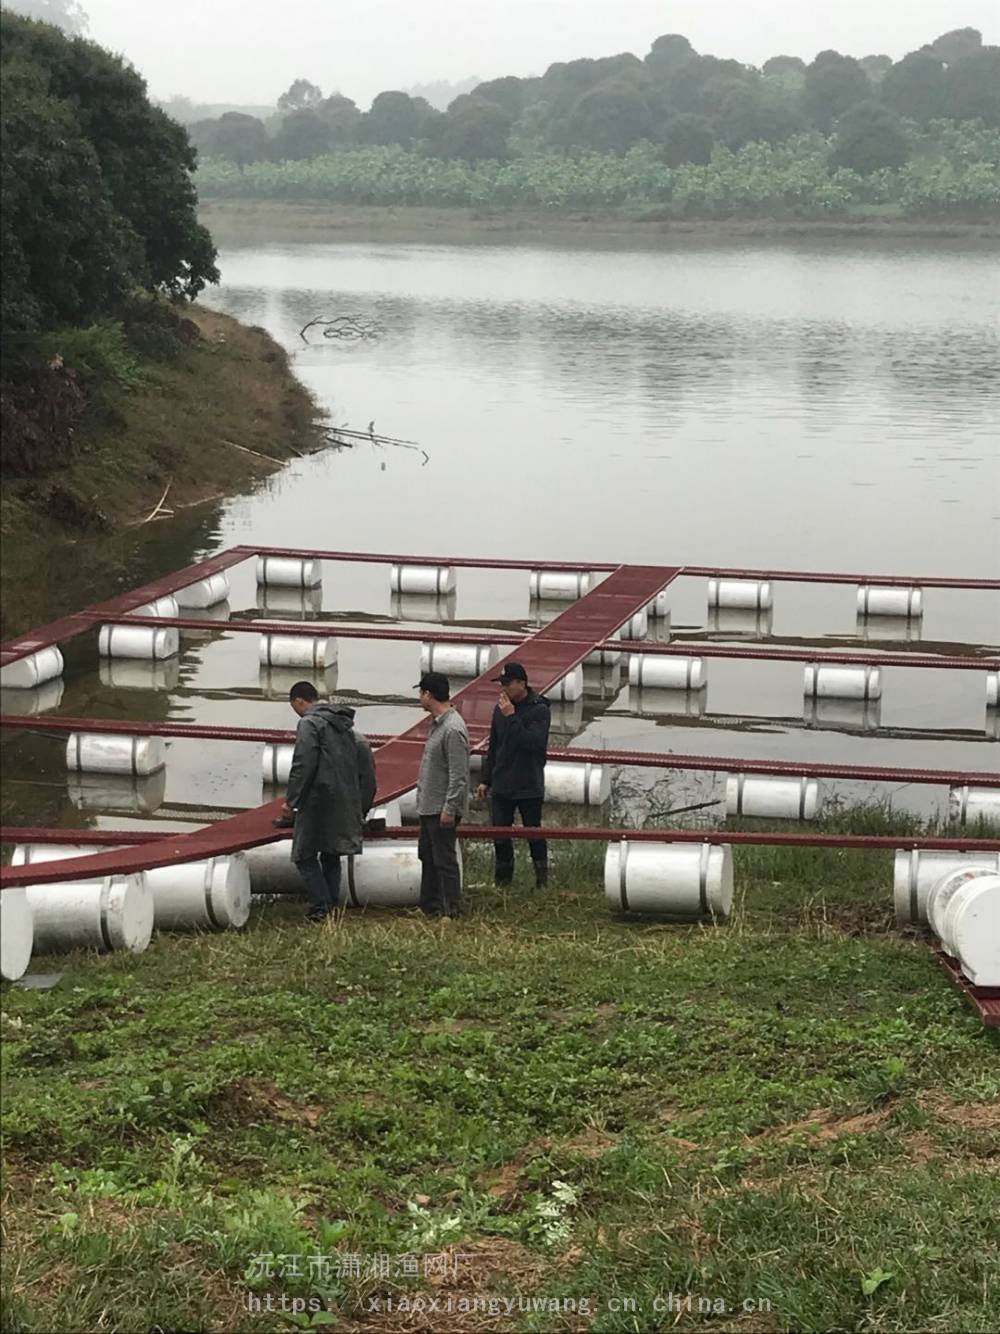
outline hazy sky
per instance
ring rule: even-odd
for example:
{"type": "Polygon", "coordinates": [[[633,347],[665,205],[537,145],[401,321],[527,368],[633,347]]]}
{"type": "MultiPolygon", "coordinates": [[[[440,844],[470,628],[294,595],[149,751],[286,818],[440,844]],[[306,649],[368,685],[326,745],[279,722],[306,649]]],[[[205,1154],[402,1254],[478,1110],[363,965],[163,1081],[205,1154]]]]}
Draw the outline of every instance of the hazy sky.
{"type": "Polygon", "coordinates": [[[699,51],[759,64],[770,55],[783,52],[808,58],[828,46],[855,55],[884,51],[895,58],[950,28],[970,25],[981,29],[987,42],[1000,42],[1000,0],[840,0],[818,7],[801,0],[587,0],[307,0],[83,0],[93,39],[126,55],[146,77],[154,96],[186,95],[200,102],[272,103],[296,76],[308,77],[326,92],[339,89],[365,106],[378,91],[438,80],[540,73],[553,61],[631,51],[642,57],[655,36],[673,31],[687,35],[699,51]]]}

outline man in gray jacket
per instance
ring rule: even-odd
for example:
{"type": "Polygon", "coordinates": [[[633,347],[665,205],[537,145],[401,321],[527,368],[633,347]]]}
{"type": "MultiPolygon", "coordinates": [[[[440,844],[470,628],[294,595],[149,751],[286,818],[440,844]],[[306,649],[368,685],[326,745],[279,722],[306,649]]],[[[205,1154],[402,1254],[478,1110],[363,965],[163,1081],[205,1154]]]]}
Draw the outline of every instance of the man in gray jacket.
{"type": "Polygon", "coordinates": [[[456,838],[459,822],[467,812],[469,789],[469,739],[464,721],[450,703],[450,681],[441,673],[427,672],[418,683],[420,706],[431,715],[431,724],[420,767],[417,788],[417,807],[420,823],[418,853],[421,863],[420,908],[429,916],[458,917],[462,911],[462,890],[456,838]]]}
{"type": "Polygon", "coordinates": [[[290,704],[299,718],[283,817],[295,820],[291,856],[305,885],[310,902],[307,919],[320,922],[338,906],[341,855],[361,854],[364,819],[375,797],[376,781],[372,751],[366,738],[353,730],[354,710],[320,700],[315,686],[303,680],[290,689],[290,704]]]}

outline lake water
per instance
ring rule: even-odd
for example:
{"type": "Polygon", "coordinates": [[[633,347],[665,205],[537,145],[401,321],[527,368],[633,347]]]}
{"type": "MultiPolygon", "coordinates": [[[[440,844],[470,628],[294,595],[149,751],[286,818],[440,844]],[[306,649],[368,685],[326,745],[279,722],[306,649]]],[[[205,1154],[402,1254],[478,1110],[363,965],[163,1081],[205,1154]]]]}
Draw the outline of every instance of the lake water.
{"type": "MultiPolygon", "coordinates": [[[[375,244],[279,245],[222,252],[223,283],[207,302],[271,333],[293,353],[295,368],[338,423],[415,441],[424,452],[363,445],[298,461],[251,496],[232,500],[197,544],[197,555],[238,542],[426,554],[996,577],[1000,570],[1000,258],[995,248],[912,243],[702,244],[691,242],[653,249],[375,244]],[[298,336],[308,320],[347,313],[378,325],[378,338],[350,343],[298,336]]],[[[634,698],[613,683],[558,719],[560,739],[602,745],[787,759],[988,769],[998,764],[981,673],[888,669],[879,716],[804,718],[801,665],[712,661],[708,694],[697,703],[634,698]]],[[[858,627],[852,587],[776,584],[773,622],[737,631],[709,623],[704,579],[683,579],[673,587],[672,632],[675,641],[758,639],[972,654],[1000,640],[1000,595],[931,590],[920,626],[858,627]]],[[[143,691],[82,660],[66,681],[60,712],[288,726],[288,704],[261,691],[253,636],[185,640],[175,685],[143,691]]],[[[160,815],[183,822],[191,811],[260,801],[259,769],[252,747],[173,743],[160,815]]],[[[385,733],[412,722],[418,646],[344,640],[336,690],[357,704],[362,728],[385,733]]],[[[451,624],[510,629],[530,625],[526,574],[461,571],[451,624]]],[[[54,739],[21,737],[5,749],[33,772],[17,791],[16,809],[70,824],[105,818],[66,796],[54,739]]],[[[294,613],[358,620],[393,616],[385,567],[328,564],[320,607],[294,613]]],[[[232,612],[262,614],[251,568],[233,575],[232,612]]],[[[712,799],[719,779],[675,780],[671,801],[712,799]]],[[[191,542],[182,534],[172,550],[161,535],[160,571],[192,559],[191,542]]],[[[908,789],[892,799],[926,812],[942,793],[908,789]]]]}

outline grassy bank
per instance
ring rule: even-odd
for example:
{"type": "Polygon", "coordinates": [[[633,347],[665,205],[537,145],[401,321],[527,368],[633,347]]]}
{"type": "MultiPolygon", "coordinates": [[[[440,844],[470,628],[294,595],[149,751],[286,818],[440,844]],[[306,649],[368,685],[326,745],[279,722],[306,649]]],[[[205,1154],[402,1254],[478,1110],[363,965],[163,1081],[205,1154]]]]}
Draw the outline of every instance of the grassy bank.
{"type": "Polygon", "coordinates": [[[1000,220],[973,222],[911,219],[873,214],[829,221],[741,219],[710,221],[673,220],[654,217],[624,217],[611,210],[589,209],[556,213],[525,209],[491,211],[487,209],[349,205],[322,203],[289,203],[272,200],[203,200],[198,215],[222,246],[300,241],[305,243],[379,241],[392,242],[485,243],[538,242],[560,245],[586,244],[657,245],[688,240],[704,241],[816,239],[900,239],[911,238],[1000,241],[1000,220]]]}
{"type": "Polygon", "coordinates": [[[82,404],[78,421],[46,431],[37,417],[14,419],[12,430],[22,429],[28,441],[22,453],[31,461],[47,450],[46,462],[7,471],[2,502],[3,559],[2,568],[3,634],[14,633],[38,622],[41,607],[46,620],[94,599],[99,582],[112,587],[129,549],[128,537],[142,531],[145,519],[157,527],[179,521],[190,508],[236,492],[276,472],[287,460],[322,444],[316,404],[291,371],[285,352],[266,333],[196,305],[185,307],[181,338],[170,333],[154,352],[137,353],[127,342],[114,341],[109,355],[100,334],[84,331],[47,335],[53,399],[68,388],[82,404]],[[97,353],[115,358],[115,375],[97,363],[97,353]],[[162,500],[161,518],[149,519],[162,500]]]}
{"type": "Polygon", "coordinates": [[[946,982],[924,943],[890,930],[890,856],[879,853],[738,849],[736,913],[726,926],[689,926],[609,917],[600,887],[600,852],[558,848],[552,892],[493,891],[481,853],[470,859],[470,917],[437,925],[409,915],[356,911],[311,931],[294,903],[259,908],[245,933],[220,937],[161,936],[142,957],[65,956],[32,965],[65,972],[53,990],[6,990],[3,1018],[6,1087],[5,1330],[279,1331],[327,1318],[335,1329],[638,1331],[705,1326],[721,1330],[993,1330],[998,1324],[995,1217],[1000,1081],[998,1047],[946,982]],[[329,1309],[330,1316],[292,1314],[293,1297],[329,1309]]]}

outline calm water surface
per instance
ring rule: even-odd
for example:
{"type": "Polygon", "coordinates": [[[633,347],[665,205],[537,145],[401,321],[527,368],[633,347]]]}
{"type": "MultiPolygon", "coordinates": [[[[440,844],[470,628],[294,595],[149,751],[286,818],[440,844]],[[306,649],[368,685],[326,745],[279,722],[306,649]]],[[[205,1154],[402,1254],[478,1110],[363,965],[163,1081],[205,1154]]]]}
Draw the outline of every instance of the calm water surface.
{"type": "MultiPolygon", "coordinates": [[[[236,542],[398,552],[996,577],[1000,567],[1000,257],[995,250],[900,244],[686,246],[654,250],[562,249],[537,246],[281,245],[222,253],[223,283],[209,303],[270,332],[294,354],[294,367],[337,422],[418,442],[427,453],[366,445],[298,461],[252,496],[229,502],[200,554],[236,542]],[[350,344],[300,340],[299,329],[315,316],[347,313],[379,324],[379,338],[350,344]]],[[[979,769],[996,768],[982,674],[888,670],[879,716],[803,718],[801,666],[711,661],[709,693],[692,717],[677,700],[637,699],[613,681],[556,720],[561,738],[644,749],[979,769]]],[[[62,711],[265,725],[288,724],[281,683],[261,681],[253,636],[185,638],[175,682],[134,681],[82,661],[56,706],[62,711]]],[[[254,748],[176,742],[158,815],[184,822],[192,810],[261,800],[254,748]]],[[[411,722],[417,646],[342,641],[337,690],[360,706],[361,726],[382,733],[411,722]]],[[[967,653],[1000,640],[1000,597],[931,591],[921,627],[868,627],[869,643],[967,653]]],[[[777,584],[773,622],[741,632],[789,643],[858,644],[852,588],[777,584]]],[[[17,788],[15,805],[70,824],[107,818],[66,792],[57,743],[23,736],[14,749],[34,780],[17,788]]],[[[526,575],[461,571],[451,623],[510,628],[530,623],[526,575]]],[[[330,564],[320,606],[290,613],[354,619],[393,616],[385,567],[330,564]]],[[[675,585],[673,638],[737,641],[741,633],[708,623],[703,579],[675,585]]],[[[233,577],[232,611],[261,613],[252,570],[233,577]]],[[[718,792],[709,775],[674,784],[677,802],[718,792]]],[[[933,809],[942,794],[911,789],[892,797],[919,810],[933,809]]],[[[174,567],[192,558],[179,542],[174,567]]],[[[420,625],[428,612],[403,608],[420,625]]]]}

